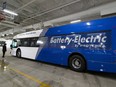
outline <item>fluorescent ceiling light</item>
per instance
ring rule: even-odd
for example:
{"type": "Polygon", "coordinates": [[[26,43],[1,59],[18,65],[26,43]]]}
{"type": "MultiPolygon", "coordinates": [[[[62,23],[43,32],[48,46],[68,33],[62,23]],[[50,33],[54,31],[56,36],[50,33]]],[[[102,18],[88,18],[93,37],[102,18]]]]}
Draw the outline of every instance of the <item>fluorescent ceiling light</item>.
{"type": "Polygon", "coordinates": [[[17,16],[18,16],[18,14],[12,11],[5,9],[3,11],[10,14],[17,16]]]}
{"type": "Polygon", "coordinates": [[[14,34],[12,33],[11,33],[12,35],[14,34]]]}
{"type": "Polygon", "coordinates": [[[72,21],[69,23],[74,23],[81,22],[81,20],[74,20],[76,21],[72,21]]]}

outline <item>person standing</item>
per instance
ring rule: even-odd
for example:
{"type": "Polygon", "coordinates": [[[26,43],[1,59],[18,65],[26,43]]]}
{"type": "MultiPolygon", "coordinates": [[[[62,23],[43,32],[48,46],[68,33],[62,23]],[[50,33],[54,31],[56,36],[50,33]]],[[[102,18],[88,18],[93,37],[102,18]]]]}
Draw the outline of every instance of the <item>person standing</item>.
{"type": "Polygon", "coordinates": [[[4,59],[5,55],[6,50],[7,52],[6,44],[7,43],[5,43],[2,48],[3,56],[2,56],[4,59]]]}

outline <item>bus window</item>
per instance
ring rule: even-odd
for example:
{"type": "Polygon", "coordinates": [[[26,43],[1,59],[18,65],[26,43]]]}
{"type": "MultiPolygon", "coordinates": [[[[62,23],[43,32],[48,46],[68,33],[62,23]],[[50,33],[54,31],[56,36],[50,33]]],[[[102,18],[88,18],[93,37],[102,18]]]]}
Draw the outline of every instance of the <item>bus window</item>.
{"type": "Polygon", "coordinates": [[[38,43],[37,45],[36,43],[38,39],[38,37],[34,37],[36,38],[30,38],[30,47],[38,47],[38,43]]]}
{"type": "Polygon", "coordinates": [[[23,38],[25,39],[20,39],[19,44],[20,46],[29,47],[29,45],[30,43],[28,38],[23,38]]]}

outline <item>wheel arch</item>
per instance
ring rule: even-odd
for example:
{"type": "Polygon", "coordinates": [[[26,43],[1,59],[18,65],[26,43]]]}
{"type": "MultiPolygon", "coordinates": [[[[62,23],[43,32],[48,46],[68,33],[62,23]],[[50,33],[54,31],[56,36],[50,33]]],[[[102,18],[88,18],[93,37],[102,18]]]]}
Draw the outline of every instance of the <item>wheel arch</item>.
{"type": "Polygon", "coordinates": [[[69,61],[70,57],[74,55],[78,55],[82,57],[84,59],[86,66],[87,69],[87,62],[85,58],[82,54],[77,52],[75,52],[71,53],[68,57],[68,64],[69,66],[69,61]]]}
{"type": "MultiPolygon", "coordinates": [[[[16,51],[16,57],[19,50],[21,52],[21,49],[19,47],[16,51]]],[[[21,55],[22,55],[23,54],[21,54],[21,55]]],[[[21,56],[20,55],[20,57],[21,57],[21,56]]]]}
{"type": "Polygon", "coordinates": [[[16,53],[20,50],[21,52],[21,49],[19,47],[16,51],[16,53]]]}

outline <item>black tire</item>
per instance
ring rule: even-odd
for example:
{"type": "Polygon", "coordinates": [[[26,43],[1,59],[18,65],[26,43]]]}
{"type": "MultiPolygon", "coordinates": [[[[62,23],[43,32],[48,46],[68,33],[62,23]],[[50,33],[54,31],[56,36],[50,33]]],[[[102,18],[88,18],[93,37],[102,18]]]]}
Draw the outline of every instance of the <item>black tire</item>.
{"type": "Polygon", "coordinates": [[[17,50],[16,56],[19,58],[21,58],[21,51],[19,50],[17,50]]]}
{"type": "Polygon", "coordinates": [[[69,60],[69,67],[73,70],[78,72],[82,72],[86,70],[86,63],[83,57],[82,57],[78,55],[74,55],[70,57],[69,60]]]}

